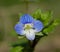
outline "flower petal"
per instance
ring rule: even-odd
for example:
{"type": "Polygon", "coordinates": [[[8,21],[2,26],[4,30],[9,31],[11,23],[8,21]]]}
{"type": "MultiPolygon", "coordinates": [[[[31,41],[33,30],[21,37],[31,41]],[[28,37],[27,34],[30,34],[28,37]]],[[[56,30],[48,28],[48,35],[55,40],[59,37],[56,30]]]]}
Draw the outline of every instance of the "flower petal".
{"type": "Polygon", "coordinates": [[[33,29],[29,29],[31,30],[27,30],[25,31],[27,39],[32,40],[36,39],[35,38],[35,33],[33,29]]]}
{"type": "Polygon", "coordinates": [[[23,25],[24,24],[16,24],[15,27],[16,33],[22,35],[24,34],[23,25]]]}
{"type": "Polygon", "coordinates": [[[24,24],[28,23],[32,23],[34,19],[33,18],[33,17],[27,14],[24,14],[24,15],[20,17],[20,22],[24,24]]]}
{"type": "Polygon", "coordinates": [[[36,32],[38,32],[42,30],[43,28],[44,27],[42,22],[38,20],[36,20],[35,22],[34,20],[33,27],[34,29],[35,27],[36,32]]]}

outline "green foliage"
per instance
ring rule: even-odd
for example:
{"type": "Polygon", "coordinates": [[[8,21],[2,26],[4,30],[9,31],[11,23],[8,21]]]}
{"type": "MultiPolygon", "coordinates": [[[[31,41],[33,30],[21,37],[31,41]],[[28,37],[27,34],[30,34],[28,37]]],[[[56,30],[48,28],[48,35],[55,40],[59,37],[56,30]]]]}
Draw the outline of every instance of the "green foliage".
{"type": "Polygon", "coordinates": [[[44,24],[44,26],[48,25],[51,20],[52,16],[52,11],[48,11],[44,13],[39,9],[35,11],[32,15],[35,19],[42,21],[44,24]]]}
{"type": "MultiPolygon", "coordinates": [[[[43,12],[39,9],[37,10],[33,13],[32,14],[33,17],[38,20],[42,21],[44,25],[44,27],[42,31],[47,34],[53,30],[54,28],[55,30],[55,28],[58,24],[59,22],[58,21],[60,20],[56,19],[54,20],[52,17],[53,12],[51,11],[43,12]]],[[[41,34],[41,32],[36,35],[44,35],[42,34],[44,33],[41,34]]]]}
{"type": "Polygon", "coordinates": [[[22,52],[23,47],[19,46],[13,48],[11,48],[10,52],[22,52]]]}
{"type": "Polygon", "coordinates": [[[49,32],[53,31],[58,24],[59,24],[57,20],[58,19],[54,20],[53,21],[53,22],[48,25],[43,31],[44,32],[48,34],[49,32]]]}
{"type": "Polygon", "coordinates": [[[41,17],[41,13],[42,13],[40,9],[36,10],[36,11],[32,13],[32,15],[34,18],[35,19],[42,20],[41,17]]]}
{"type": "Polygon", "coordinates": [[[12,48],[11,48],[10,52],[22,52],[27,46],[28,48],[28,40],[23,36],[18,36],[18,37],[17,41],[11,43],[12,48]]]}
{"type": "Polygon", "coordinates": [[[13,51],[18,52],[24,52],[22,51],[27,52],[32,52],[33,48],[30,47],[30,42],[24,37],[20,37],[22,36],[18,37],[17,41],[16,42],[12,42],[11,45],[12,47],[10,52],[15,52],[13,51]]]}
{"type": "Polygon", "coordinates": [[[41,16],[42,21],[43,19],[44,26],[48,25],[52,18],[52,12],[50,11],[45,12],[47,13],[42,13],[41,16]]]}

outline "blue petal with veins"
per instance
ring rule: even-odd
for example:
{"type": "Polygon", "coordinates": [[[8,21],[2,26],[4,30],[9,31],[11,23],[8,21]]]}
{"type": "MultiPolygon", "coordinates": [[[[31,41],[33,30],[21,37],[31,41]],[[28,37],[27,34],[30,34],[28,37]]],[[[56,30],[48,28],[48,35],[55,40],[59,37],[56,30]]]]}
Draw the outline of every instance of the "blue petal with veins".
{"type": "Polygon", "coordinates": [[[24,15],[20,17],[20,22],[24,24],[29,23],[31,23],[35,20],[32,18],[33,17],[28,14],[24,14],[24,15]]]}
{"type": "Polygon", "coordinates": [[[40,32],[43,28],[44,27],[42,22],[38,20],[35,20],[33,24],[33,28],[35,28],[36,32],[40,32]]]}
{"type": "Polygon", "coordinates": [[[15,25],[15,29],[17,33],[18,34],[23,35],[24,33],[23,34],[24,31],[23,24],[19,23],[15,25]]]}

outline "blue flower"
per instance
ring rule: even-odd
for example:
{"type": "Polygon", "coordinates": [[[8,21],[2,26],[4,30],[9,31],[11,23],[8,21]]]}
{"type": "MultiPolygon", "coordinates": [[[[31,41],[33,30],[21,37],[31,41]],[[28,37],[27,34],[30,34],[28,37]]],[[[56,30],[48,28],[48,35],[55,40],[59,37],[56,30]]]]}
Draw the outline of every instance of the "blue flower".
{"type": "Polygon", "coordinates": [[[17,34],[24,35],[25,35],[27,39],[32,40],[36,39],[35,38],[35,33],[40,32],[43,28],[43,23],[41,21],[33,19],[33,17],[28,14],[24,14],[24,15],[20,17],[19,23],[15,25],[15,29],[17,34]]]}

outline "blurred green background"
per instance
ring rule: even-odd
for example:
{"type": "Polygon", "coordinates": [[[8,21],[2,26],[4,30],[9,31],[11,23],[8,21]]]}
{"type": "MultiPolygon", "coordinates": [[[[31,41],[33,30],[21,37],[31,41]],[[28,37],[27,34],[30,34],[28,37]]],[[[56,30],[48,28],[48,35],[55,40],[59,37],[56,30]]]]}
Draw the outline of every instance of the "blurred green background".
{"type": "MultiPolygon", "coordinates": [[[[18,37],[12,35],[14,34],[14,35],[16,34],[12,33],[11,33],[14,29],[15,24],[18,22],[19,18],[19,13],[24,13],[28,12],[30,14],[39,8],[43,11],[45,11],[52,10],[53,12],[53,18],[59,18],[60,20],[60,0],[30,0],[27,6],[28,6],[28,10],[27,11],[26,2],[25,4],[24,0],[0,0],[0,52],[9,52],[10,47],[9,44],[10,42],[15,41],[16,41],[16,38],[18,37]]],[[[60,25],[56,27],[55,30],[50,33],[49,34],[47,37],[43,37],[38,43],[35,48],[35,51],[33,52],[60,52],[60,25]]]]}

